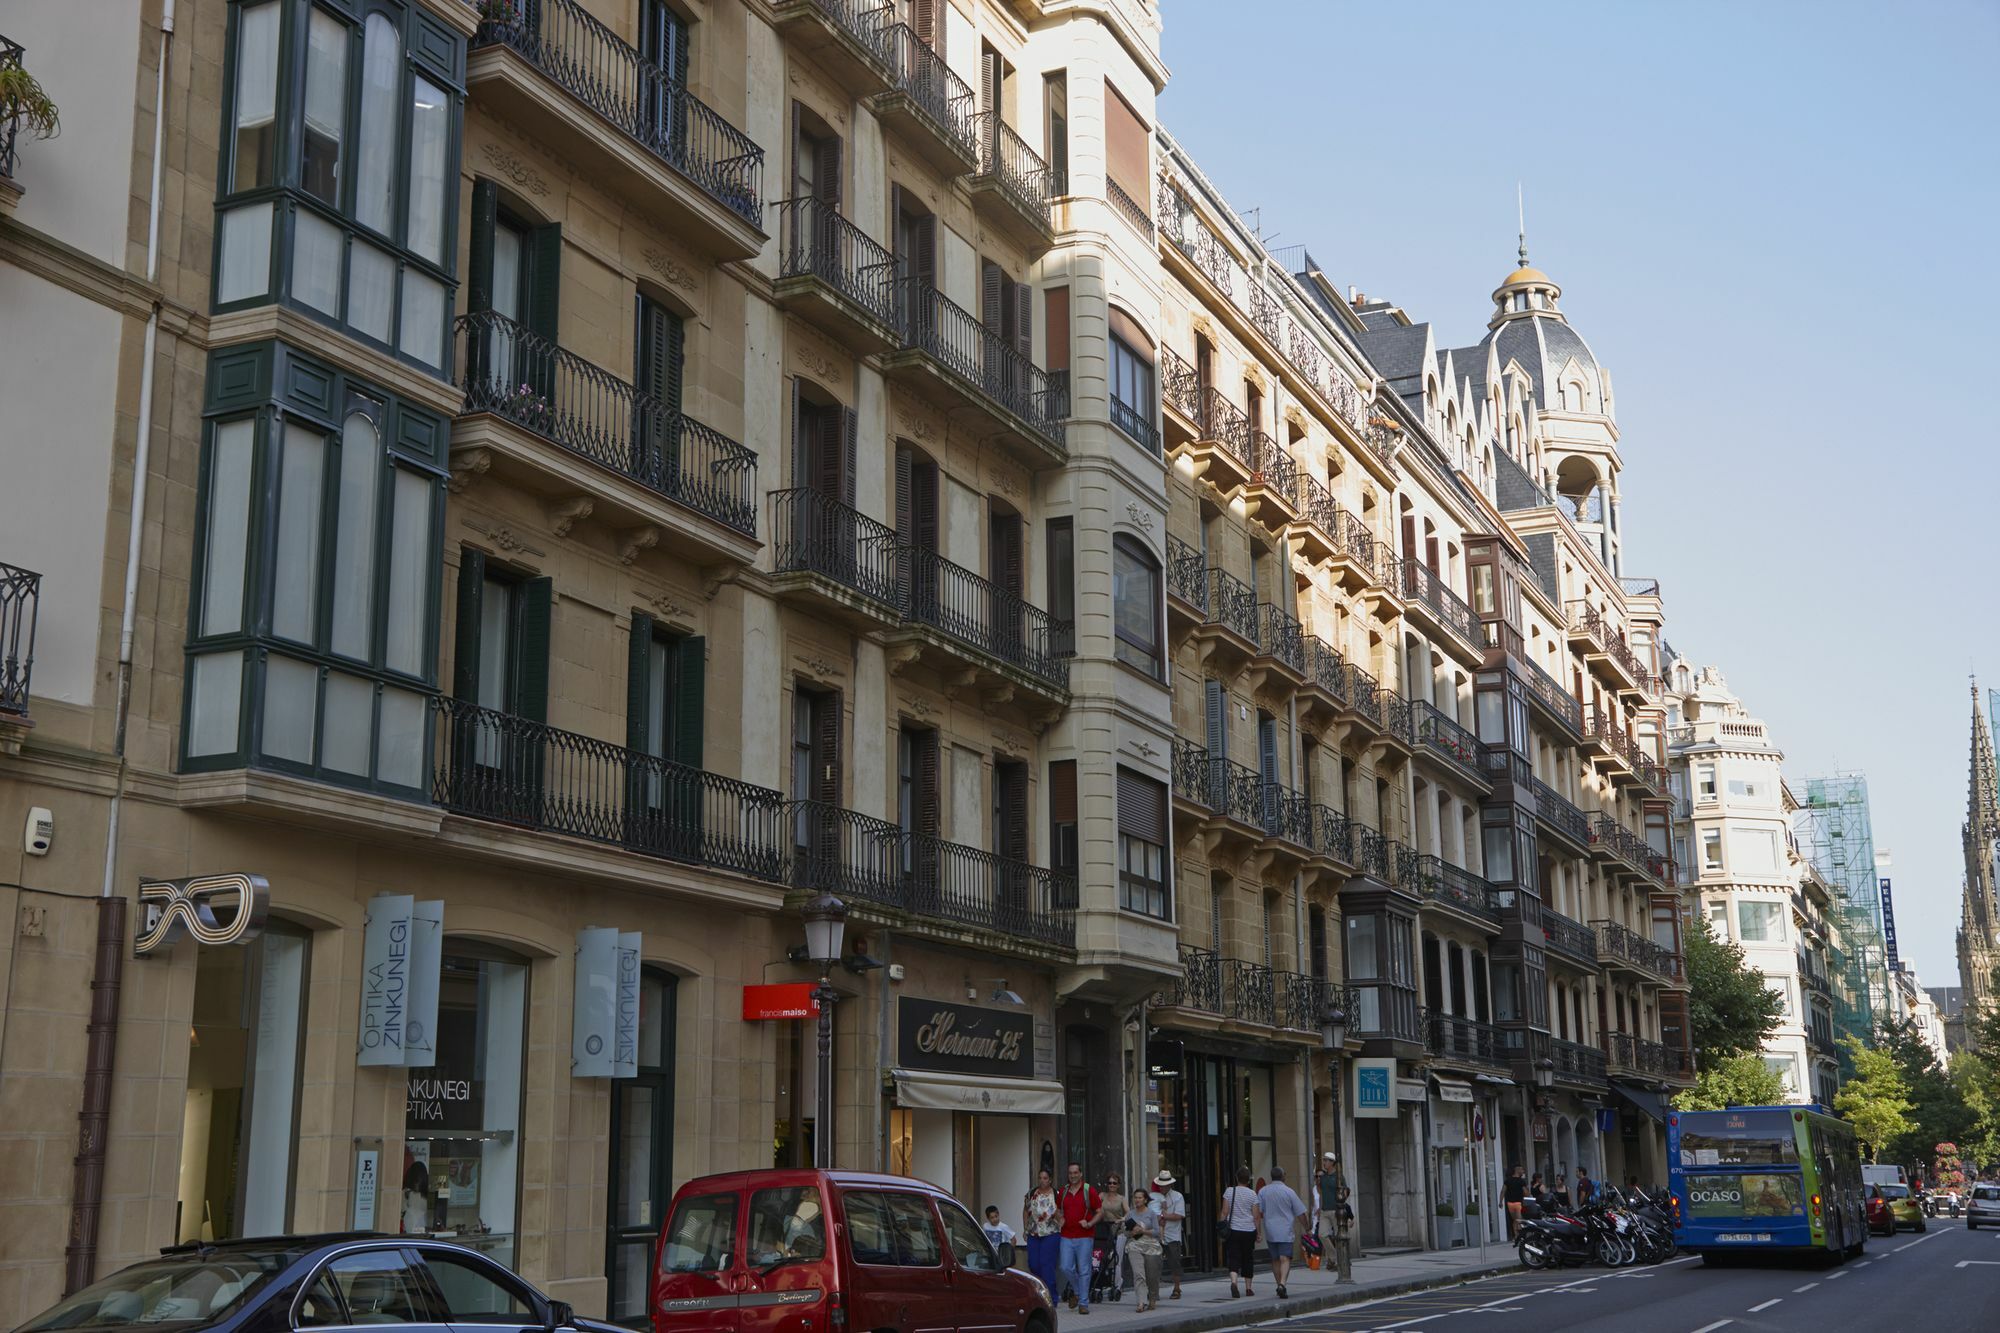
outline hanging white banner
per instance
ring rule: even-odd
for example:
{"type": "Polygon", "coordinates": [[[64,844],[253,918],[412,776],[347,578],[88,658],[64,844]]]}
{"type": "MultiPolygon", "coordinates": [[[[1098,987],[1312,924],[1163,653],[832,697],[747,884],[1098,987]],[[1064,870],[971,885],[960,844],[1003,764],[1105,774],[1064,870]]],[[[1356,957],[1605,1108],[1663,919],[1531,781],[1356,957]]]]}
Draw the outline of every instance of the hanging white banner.
{"type": "Polygon", "coordinates": [[[410,977],[405,1044],[406,1066],[427,1068],[435,1066],[437,1018],[442,967],[443,905],[441,900],[416,901],[413,905],[410,946],[410,977]]]}
{"type": "Polygon", "coordinates": [[[614,928],[584,928],[576,936],[573,1029],[572,1074],[576,1077],[614,1077],[616,1069],[615,1030],[618,1006],[617,987],[619,932],[614,928]]]}
{"type": "Polygon", "coordinates": [[[614,1057],[613,1078],[635,1078],[638,1071],[641,986],[642,937],[640,932],[620,932],[618,936],[618,963],[613,1051],[614,1057]]]}
{"type": "Polygon", "coordinates": [[[384,893],[370,900],[365,918],[358,1062],[361,1066],[402,1066],[406,1061],[405,1046],[410,977],[410,944],[414,899],[410,896],[384,893]]]}

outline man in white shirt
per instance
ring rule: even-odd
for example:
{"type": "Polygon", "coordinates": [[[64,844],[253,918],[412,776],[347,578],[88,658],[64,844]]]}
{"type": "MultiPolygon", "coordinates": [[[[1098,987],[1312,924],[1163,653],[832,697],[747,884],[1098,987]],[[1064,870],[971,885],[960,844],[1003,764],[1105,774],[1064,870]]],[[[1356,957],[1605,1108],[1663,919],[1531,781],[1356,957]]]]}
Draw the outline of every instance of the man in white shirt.
{"type": "Polygon", "coordinates": [[[1271,1181],[1256,1193],[1263,1220],[1267,1247],[1279,1298],[1287,1298],[1286,1281],[1292,1261],[1296,1221],[1310,1211],[1303,1200],[1285,1181],[1283,1167],[1273,1166],[1271,1173],[1271,1181]]]}
{"type": "Polygon", "coordinates": [[[1153,1180],[1155,1206],[1159,1208],[1162,1227],[1162,1266],[1164,1275],[1171,1278],[1174,1284],[1169,1299],[1180,1299],[1183,1267],[1184,1227],[1186,1215],[1186,1201],[1170,1171],[1162,1168],[1153,1180]]]}

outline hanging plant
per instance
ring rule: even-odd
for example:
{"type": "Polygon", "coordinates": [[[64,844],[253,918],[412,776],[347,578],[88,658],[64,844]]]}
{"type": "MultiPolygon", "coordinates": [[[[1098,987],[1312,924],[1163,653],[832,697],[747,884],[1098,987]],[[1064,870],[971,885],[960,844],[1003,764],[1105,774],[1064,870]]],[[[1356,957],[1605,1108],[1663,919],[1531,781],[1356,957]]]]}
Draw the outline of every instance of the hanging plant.
{"type": "Polygon", "coordinates": [[[59,109],[34,76],[18,63],[0,64],[0,121],[11,121],[43,140],[55,137],[60,131],[59,109]]]}

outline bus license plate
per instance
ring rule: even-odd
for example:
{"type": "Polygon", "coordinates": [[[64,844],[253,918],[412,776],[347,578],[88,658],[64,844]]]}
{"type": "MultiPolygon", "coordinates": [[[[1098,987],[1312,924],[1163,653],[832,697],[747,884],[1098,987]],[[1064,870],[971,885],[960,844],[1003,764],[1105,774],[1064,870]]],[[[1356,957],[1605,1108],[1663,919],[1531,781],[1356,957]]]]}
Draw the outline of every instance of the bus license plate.
{"type": "Polygon", "coordinates": [[[1772,1238],[1772,1233],[1724,1233],[1719,1235],[1717,1239],[1722,1242],[1740,1242],[1744,1243],[1755,1242],[1770,1242],[1772,1238]]]}

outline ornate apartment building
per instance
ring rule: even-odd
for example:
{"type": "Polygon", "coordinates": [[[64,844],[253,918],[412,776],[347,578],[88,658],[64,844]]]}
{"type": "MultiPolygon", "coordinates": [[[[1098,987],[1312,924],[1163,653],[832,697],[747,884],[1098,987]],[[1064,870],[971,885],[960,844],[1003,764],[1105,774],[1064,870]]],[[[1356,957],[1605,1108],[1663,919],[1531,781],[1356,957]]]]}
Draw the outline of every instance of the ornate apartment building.
{"type": "MultiPolygon", "coordinates": [[[[1557,285],[1524,262],[1494,293],[1489,336],[1467,349],[1266,252],[1157,122],[1159,15],[1143,0],[116,0],[81,35],[72,5],[39,0],[8,16],[8,38],[66,109],[61,139],[0,144],[0,297],[31,337],[0,368],[13,442],[56,441],[0,500],[0,823],[26,831],[1,854],[0,1321],[14,1324],[78,1281],[182,1239],[355,1227],[456,1233],[588,1312],[642,1320],[648,1249],[674,1185],[705,1172],[834,1158],[932,1178],[974,1206],[1020,1198],[1040,1165],[1180,1173],[1197,1200],[1237,1164],[1264,1175],[1337,1144],[1362,1200],[1362,1243],[1456,1245],[1497,1233],[1504,1167],[1661,1176],[1660,1095],[1691,1077],[1667,824],[1658,585],[1625,578],[1611,381],[1561,313],[1557,285]],[[830,892],[849,908],[834,1014],[832,1125],[822,1124],[801,905],[830,892]]],[[[1213,1263],[1204,1207],[1190,1262],[1213,1263]]]]}

